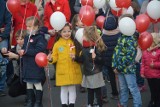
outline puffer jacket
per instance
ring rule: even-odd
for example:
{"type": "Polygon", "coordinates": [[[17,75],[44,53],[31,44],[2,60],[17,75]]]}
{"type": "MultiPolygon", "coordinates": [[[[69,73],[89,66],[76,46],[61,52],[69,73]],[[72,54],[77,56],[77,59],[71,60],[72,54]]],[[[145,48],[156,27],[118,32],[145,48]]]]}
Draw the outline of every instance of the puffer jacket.
{"type": "Polygon", "coordinates": [[[141,71],[140,72],[142,76],[142,74],[147,78],[160,78],[160,50],[159,48],[155,48],[157,49],[154,49],[150,51],[147,50],[143,52],[142,57],[141,71]],[[150,64],[153,63],[153,68],[150,67],[150,64]]]}

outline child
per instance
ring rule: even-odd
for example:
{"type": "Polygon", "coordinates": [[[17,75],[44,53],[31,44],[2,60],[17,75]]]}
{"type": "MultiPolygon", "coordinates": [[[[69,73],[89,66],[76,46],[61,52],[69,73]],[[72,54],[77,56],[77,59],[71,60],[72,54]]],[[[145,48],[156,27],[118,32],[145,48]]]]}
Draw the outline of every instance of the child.
{"type": "Polygon", "coordinates": [[[44,81],[45,77],[45,73],[44,68],[40,67],[36,64],[35,59],[36,54],[40,52],[44,52],[46,50],[47,42],[44,37],[44,35],[43,35],[38,32],[39,28],[39,21],[36,17],[32,16],[26,19],[27,32],[28,34],[24,39],[24,44],[23,49],[19,50],[20,57],[21,55],[23,59],[23,72],[22,77],[23,75],[24,82],[26,82],[27,86],[27,99],[28,97],[27,107],[42,107],[42,99],[43,93],[42,84],[40,84],[44,81]],[[35,88],[35,94],[34,91],[34,86],[35,88]]]}
{"type": "Polygon", "coordinates": [[[102,97],[101,91],[101,87],[105,85],[103,78],[102,71],[103,62],[101,55],[101,51],[102,53],[105,49],[106,48],[99,34],[98,34],[96,26],[92,26],[88,27],[85,27],[84,29],[83,42],[83,46],[81,56],[76,58],[77,61],[82,61],[83,65],[83,69],[84,71],[82,85],[83,87],[87,88],[88,92],[88,106],[93,106],[94,98],[94,94],[96,94],[97,102],[98,106],[101,107],[102,107],[102,101],[101,97],[102,97]]]}
{"type": "Polygon", "coordinates": [[[48,57],[50,62],[52,63],[56,63],[56,86],[61,86],[61,99],[62,107],[68,107],[68,101],[69,103],[69,107],[74,107],[76,99],[76,84],[80,84],[82,81],[82,75],[80,69],[80,65],[76,62],[72,59],[74,59],[75,51],[75,47],[73,42],[73,38],[71,35],[71,25],[70,27],[69,23],[66,23],[62,30],[59,31],[59,39],[55,44],[52,51],[52,55],[51,56],[49,55],[48,57]]]}
{"type": "Polygon", "coordinates": [[[103,54],[103,55],[105,62],[103,71],[105,71],[104,74],[109,75],[112,91],[112,95],[111,98],[114,99],[118,99],[118,92],[116,82],[115,75],[112,68],[112,57],[114,50],[114,49],[117,44],[118,39],[121,35],[120,31],[118,29],[118,20],[115,16],[111,15],[110,15],[106,18],[103,28],[103,33],[102,38],[105,44],[108,48],[103,54]],[[109,72],[106,72],[107,71],[109,72]]]}
{"type": "MultiPolygon", "coordinates": [[[[22,80],[21,73],[23,72],[19,72],[22,70],[22,66],[21,65],[20,67],[20,62],[21,64],[22,65],[22,63],[20,61],[20,59],[18,53],[18,52],[22,47],[24,43],[24,38],[26,34],[26,31],[24,30],[18,30],[15,35],[16,36],[16,40],[17,44],[14,48],[12,48],[10,52],[9,50],[7,54],[4,55],[8,56],[9,59],[12,60],[14,68],[14,77],[13,75],[14,80],[10,81],[10,83],[8,83],[9,87],[8,94],[12,97],[17,97],[17,96],[26,94],[26,84],[21,81],[22,80]]],[[[27,99],[25,97],[25,104],[23,105],[26,105],[27,101],[26,103],[27,99]]]]}
{"type": "MultiPolygon", "coordinates": [[[[127,36],[122,34],[119,38],[118,41],[117,46],[115,48],[115,52],[113,53],[112,62],[113,71],[117,74],[118,78],[119,85],[120,91],[120,105],[123,107],[127,107],[127,105],[129,94],[129,89],[133,97],[133,101],[134,107],[141,107],[142,105],[141,96],[139,91],[138,88],[136,81],[136,64],[135,66],[136,49],[137,45],[136,38],[135,36],[127,36]]],[[[126,14],[126,15],[121,16],[120,19],[124,17],[129,17],[133,19],[133,17],[129,15],[126,14]]]]}
{"type": "Polygon", "coordinates": [[[159,41],[159,34],[157,33],[152,33],[153,41],[153,42],[150,48],[149,48],[143,52],[142,57],[141,72],[140,72],[142,77],[145,78],[147,78],[148,83],[150,90],[151,96],[151,100],[148,106],[149,107],[160,107],[160,58],[159,60],[160,55],[160,51],[159,47],[160,47],[159,43],[158,39],[159,41]]]}
{"type": "MultiPolygon", "coordinates": [[[[74,15],[74,16],[72,20],[72,35],[75,36],[76,32],[79,28],[83,28],[84,26],[80,19],[78,14],[74,15]]],[[[82,49],[82,45],[78,42],[76,38],[74,36],[74,42],[76,50],[76,55],[79,55],[82,49]]],[[[79,89],[81,93],[84,93],[85,92],[85,88],[80,85],[79,89]]],[[[83,74],[83,67],[81,64],[81,70],[83,74]]]]}

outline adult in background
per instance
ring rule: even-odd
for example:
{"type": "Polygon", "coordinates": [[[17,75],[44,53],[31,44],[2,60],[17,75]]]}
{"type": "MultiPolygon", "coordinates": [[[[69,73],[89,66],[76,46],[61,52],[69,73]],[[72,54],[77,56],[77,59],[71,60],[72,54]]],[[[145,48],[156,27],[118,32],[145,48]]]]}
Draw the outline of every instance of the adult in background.
{"type": "Polygon", "coordinates": [[[53,27],[51,26],[50,21],[50,17],[52,14],[53,13],[57,11],[59,11],[63,13],[65,15],[67,22],[70,22],[71,13],[68,0],[49,0],[51,1],[47,2],[44,8],[44,27],[45,25],[48,29],[48,32],[51,36],[48,42],[48,44],[47,49],[50,50],[52,49],[54,43],[55,37],[55,31],[53,27]]]}
{"type": "Polygon", "coordinates": [[[16,46],[15,45],[17,44],[16,41],[15,33],[19,30],[22,29],[26,29],[26,25],[25,22],[26,18],[31,16],[35,16],[39,18],[39,17],[36,5],[33,3],[29,1],[31,0],[20,0],[20,5],[21,3],[19,11],[17,13],[13,14],[13,25],[14,29],[12,39],[12,45],[16,46]]]}
{"type": "MultiPolygon", "coordinates": [[[[6,6],[6,2],[4,0],[0,0],[0,8],[1,6],[0,13],[1,13],[0,16],[0,59],[3,59],[3,54],[7,53],[8,46],[9,36],[10,38],[11,24],[12,24],[11,19],[11,15],[6,6]]],[[[6,94],[4,92],[5,88],[6,74],[6,65],[2,65],[4,66],[0,66],[0,75],[1,73],[0,78],[0,96],[5,96],[6,94]]]]}

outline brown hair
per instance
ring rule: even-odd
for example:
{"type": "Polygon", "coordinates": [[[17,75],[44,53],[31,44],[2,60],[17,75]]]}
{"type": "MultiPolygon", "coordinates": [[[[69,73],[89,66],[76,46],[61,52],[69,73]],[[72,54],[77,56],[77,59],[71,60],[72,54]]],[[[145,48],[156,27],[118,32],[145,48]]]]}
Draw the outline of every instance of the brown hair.
{"type": "Polygon", "coordinates": [[[26,35],[26,30],[23,30],[21,29],[17,31],[15,35],[16,37],[20,37],[24,39],[24,38],[26,35]]]}
{"type": "Polygon", "coordinates": [[[78,22],[78,19],[79,15],[77,14],[75,14],[73,18],[71,24],[72,24],[72,28],[74,31],[76,27],[76,23],[78,22]]]}
{"type": "MultiPolygon", "coordinates": [[[[55,42],[58,41],[61,36],[61,33],[65,26],[66,27],[67,26],[72,30],[70,23],[66,23],[64,27],[60,30],[58,32],[56,37],[55,42]]],[[[73,37],[71,32],[71,38],[73,41],[73,37]]]]}
{"type": "Polygon", "coordinates": [[[101,52],[105,50],[106,48],[106,46],[103,41],[100,35],[98,34],[96,26],[89,26],[88,28],[88,26],[84,28],[84,36],[86,37],[87,41],[91,41],[96,43],[96,45],[97,49],[101,52]]]}

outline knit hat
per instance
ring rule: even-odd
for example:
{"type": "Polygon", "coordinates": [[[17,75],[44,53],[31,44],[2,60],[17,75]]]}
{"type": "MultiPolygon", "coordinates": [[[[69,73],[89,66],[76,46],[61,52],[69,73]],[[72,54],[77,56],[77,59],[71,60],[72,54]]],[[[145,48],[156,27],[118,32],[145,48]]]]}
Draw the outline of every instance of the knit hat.
{"type": "Polygon", "coordinates": [[[109,15],[105,20],[103,29],[104,28],[106,30],[113,30],[117,28],[118,26],[118,22],[117,18],[112,15],[109,15]]]}

